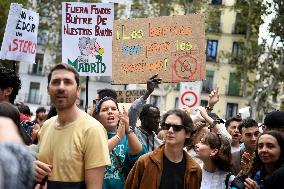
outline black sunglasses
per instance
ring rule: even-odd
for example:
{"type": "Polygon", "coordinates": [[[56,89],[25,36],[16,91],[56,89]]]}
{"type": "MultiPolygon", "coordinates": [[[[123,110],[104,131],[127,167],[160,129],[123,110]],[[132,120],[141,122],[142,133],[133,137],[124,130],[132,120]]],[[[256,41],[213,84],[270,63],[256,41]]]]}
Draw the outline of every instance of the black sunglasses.
{"type": "Polygon", "coordinates": [[[184,127],[183,125],[178,125],[170,124],[164,123],[166,124],[162,125],[162,129],[165,130],[169,130],[171,126],[173,129],[173,130],[179,132],[177,131],[181,131],[184,127]]]}

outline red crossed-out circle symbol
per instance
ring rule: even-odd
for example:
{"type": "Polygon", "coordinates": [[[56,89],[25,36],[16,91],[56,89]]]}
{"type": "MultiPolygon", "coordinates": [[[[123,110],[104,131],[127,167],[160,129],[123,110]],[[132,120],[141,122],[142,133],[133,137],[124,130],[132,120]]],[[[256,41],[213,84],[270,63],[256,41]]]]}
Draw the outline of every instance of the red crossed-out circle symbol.
{"type": "Polygon", "coordinates": [[[183,93],[181,97],[181,101],[182,105],[184,105],[190,108],[195,106],[197,103],[197,99],[198,99],[196,94],[192,91],[187,91],[183,93]]]}

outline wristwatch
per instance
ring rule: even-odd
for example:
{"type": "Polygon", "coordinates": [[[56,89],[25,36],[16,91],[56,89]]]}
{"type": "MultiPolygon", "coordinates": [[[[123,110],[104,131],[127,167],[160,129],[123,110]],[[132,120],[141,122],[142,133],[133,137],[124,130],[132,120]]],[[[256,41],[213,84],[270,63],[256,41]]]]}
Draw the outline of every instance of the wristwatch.
{"type": "Polygon", "coordinates": [[[204,108],[209,111],[212,111],[213,109],[213,107],[207,106],[204,108]]]}
{"type": "Polygon", "coordinates": [[[210,129],[214,128],[216,124],[220,124],[220,120],[216,119],[218,120],[214,120],[212,123],[212,125],[211,123],[208,127],[208,129],[210,129]]]}

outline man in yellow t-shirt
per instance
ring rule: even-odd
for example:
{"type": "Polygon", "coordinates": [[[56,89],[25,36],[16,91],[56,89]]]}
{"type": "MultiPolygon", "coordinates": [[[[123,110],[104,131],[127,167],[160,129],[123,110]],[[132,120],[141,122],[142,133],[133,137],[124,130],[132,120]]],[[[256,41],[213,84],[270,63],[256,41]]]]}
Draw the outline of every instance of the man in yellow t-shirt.
{"type": "Polygon", "coordinates": [[[47,189],[60,188],[70,188],[75,189],[88,188],[102,188],[103,179],[105,166],[110,164],[109,154],[107,144],[107,136],[103,126],[96,120],[78,108],[75,103],[80,91],[79,80],[79,76],[75,69],[66,64],[57,64],[51,71],[48,76],[48,91],[52,102],[56,108],[58,116],[53,117],[45,122],[38,134],[39,142],[39,150],[38,159],[35,163],[36,179],[39,183],[45,178],[47,178],[47,189]]]}

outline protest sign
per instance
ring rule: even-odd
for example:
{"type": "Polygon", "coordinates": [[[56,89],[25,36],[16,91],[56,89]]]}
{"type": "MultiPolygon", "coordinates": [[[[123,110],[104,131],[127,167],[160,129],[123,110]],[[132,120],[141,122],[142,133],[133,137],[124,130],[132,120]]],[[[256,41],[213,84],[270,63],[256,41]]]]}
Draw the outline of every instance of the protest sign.
{"type": "Polygon", "coordinates": [[[181,82],[180,87],[180,93],[179,104],[179,108],[183,108],[185,106],[189,108],[194,108],[198,106],[199,106],[200,100],[201,91],[202,87],[202,82],[200,81],[196,81],[194,82],[181,82]]]}
{"type": "Polygon", "coordinates": [[[62,5],[62,62],[70,64],[78,71],[81,76],[111,76],[112,64],[112,38],[113,30],[114,8],[113,3],[92,3],[70,2],[63,2],[62,5]]]}
{"type": "Polygon", "coordinates": [[[191,15],[175,16],[167,16],[155,18],[132,19],[124,20],[118,20],[114,22],[113,49],[113,65],[112,82],[116,84],[139,83],[145,83],[149,77],[159,72],[159,77],[163,78],[163,82],[177,82],[201,80],[205,79],[205,40],[204,17],[198,14],[189,14],[191,15]]]}
{"type": "Polygon", "coordinates": [[[146,92],[146,90],[119,90],[121,91],[116,91],[117,95],[118,102],[121,103],[131,103],[133,102],[141,96],[145,94],[146,92]]]}
{"type": "Polygon", "coordinates": [[[37,39],[39,20],[39,14],[31,10],[27,10],[23,8],[21,4],[11,3],[9,13],[2,44],[1,48],[0,57],[1,59],[5,59],[25,62],[30,63],[34,63],[35,61],[37,43],[37,39]]]}

